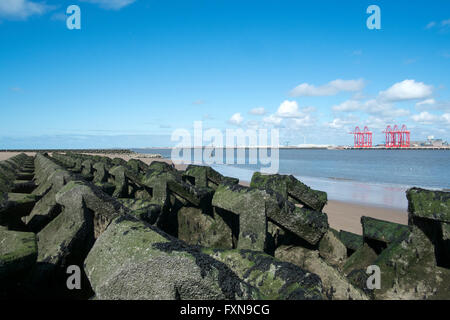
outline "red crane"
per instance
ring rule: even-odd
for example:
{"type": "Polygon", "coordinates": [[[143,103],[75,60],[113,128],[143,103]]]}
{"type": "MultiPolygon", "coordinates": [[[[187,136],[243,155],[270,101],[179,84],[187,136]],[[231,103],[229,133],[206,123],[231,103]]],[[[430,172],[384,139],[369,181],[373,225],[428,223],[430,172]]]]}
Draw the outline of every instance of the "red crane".
{"type": "Polygon", "coordinates": [[[366,125],[361,133],[361,129],[357,126],[354,131],[349,133],[354,135],[354,147],[357,148],[368,148],[372,147],[372,131],[371,133],[366,125]]]}
{"type": "Polygon", "coordinates": [[[389,124],[383,133],[385,133],[386,139],[385,147],[390,148],[406,148],[410,146],[410,131],[406,129],[408,128],[404,124],[400,130],[396,124],[393,129],[389,124]]]}

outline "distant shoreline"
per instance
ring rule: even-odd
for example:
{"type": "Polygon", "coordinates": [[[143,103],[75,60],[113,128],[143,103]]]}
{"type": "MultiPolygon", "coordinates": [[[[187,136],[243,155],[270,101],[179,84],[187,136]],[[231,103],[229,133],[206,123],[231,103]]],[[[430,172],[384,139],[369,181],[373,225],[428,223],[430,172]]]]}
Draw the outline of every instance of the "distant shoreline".
{"type": "MultiPolygon", "coordinates": [[[[110,149],[99,149],[95,148],[91,149],[0,149],[0,152],[71,152],[94,153],[101,153],[108,154],[117,153],[130,154],[137,153],[132,150],[170,150],[180,147],[149,147],[145,148],[134,148],[122,149],[118,148],[110,149]]],[[[419,147],[397,148],[376,147],[368,148],[340,147],[326,147],[318,146],[316,147],[280,146],[276,149],[299,150],[337,150],[341,151],[350,150],[359,150],[363,151],[370,150],[400,150],[404,151],[419,150],[425,150],[429,151],[438,150],[450,150],[450,146],[440,147],[419,147]]],[[[277,147],[265,146],[244,146],[242,147],[222,147],[225,149],[261,149],[265,148],[270,149],[274,149],[277,147]]],[[[205,146],[201,147],[189,147],[192,149],[199,149],[212,148],[209,146],[205,146]]]]}

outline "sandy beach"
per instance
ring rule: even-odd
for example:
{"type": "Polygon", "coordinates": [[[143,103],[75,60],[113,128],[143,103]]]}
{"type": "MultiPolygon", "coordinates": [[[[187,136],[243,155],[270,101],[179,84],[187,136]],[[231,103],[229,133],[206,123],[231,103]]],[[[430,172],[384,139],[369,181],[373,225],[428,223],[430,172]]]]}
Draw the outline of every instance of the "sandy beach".
{"type": "MultiPolygon", "coordinates": [[[[358,234],[362,234],[362,229],[360,221],[362,216],[366,216],[402,224],[408,224],[408,216],[406,211],[380,207],[363,205],[361,204],[329,200],[323,211],[328,214],[328,220],[331,227],[337,230],[344,230],[358,234]]],[[[88,153],[86,154],[105,156],[112,158],[120,157],[126,161],[133,159],[138,159],[148,164],[152,163],[154,161],[160,161],[168,163],[172,163],[172,161],[168,159],[151,157],[150,155],[134,154],[110,154],[88,153]]],[[[7,159],[20,153],[18,152],[0,152],[0,161],[7,159]]],[[[178,164],[174,166],[179,170],[184,170],[187,166],[178,164]]],[[[249,183],[241,180],[241,185],[248,185],[249,183]]],[[[36,154],[32,152],[25,153],[31,156],[36,154]]]]}

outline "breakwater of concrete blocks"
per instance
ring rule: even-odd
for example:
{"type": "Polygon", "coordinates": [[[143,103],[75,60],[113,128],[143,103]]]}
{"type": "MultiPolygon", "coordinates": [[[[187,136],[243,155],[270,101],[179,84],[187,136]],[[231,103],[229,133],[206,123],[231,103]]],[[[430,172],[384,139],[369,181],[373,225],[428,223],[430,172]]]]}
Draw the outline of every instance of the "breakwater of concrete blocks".
{"type": "Polygon", "coordinates": [[[204,300],[307,299],[448,299],[450,290],[450,193],[413,188],[407,191],[409,218],[407,226],[365,217],[361,219],[363,236],[331,229],[323,209],[327,201],[326,193],[312,189],[292,176],[254,174],[249,188],[241,186],[237,179],[226,177],[209,167],[190,165],[183,172],[166,163],[155,161],[148,165],[141,161],[64,152],[51,154],[39,153],[33,158],[22,154],[0,163],[0,298],[133,299],[200,299],[204,300]],[[72,290],[67,286],[68,269],[74,266],[80,269],[80,289],[72,290]],[[379,289],[367,285],[370,276],[367,272],[368,266],[377,266],[381,271],[379,289]]]}

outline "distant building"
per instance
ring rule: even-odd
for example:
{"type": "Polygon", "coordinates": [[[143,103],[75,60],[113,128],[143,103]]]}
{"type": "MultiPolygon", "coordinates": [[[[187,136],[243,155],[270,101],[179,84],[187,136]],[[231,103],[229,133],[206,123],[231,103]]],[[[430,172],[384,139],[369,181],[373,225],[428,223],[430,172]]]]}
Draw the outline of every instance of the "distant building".
{"type": "Polygon", "coordinates": [[[433,139],[429,139],[425,142],[425,146],[439,147],[446,146],[449,144],[447,142],[442,140],[443,139],[437,139],[431,138],[433,139]]]}
{"type": "Polygon", "coordinates": [[[428,136],[426,141],[411,141],[411,147],[441,147],[448,146],[448,142],[441,139],[435,139],[434,136],[428,136]]]}

